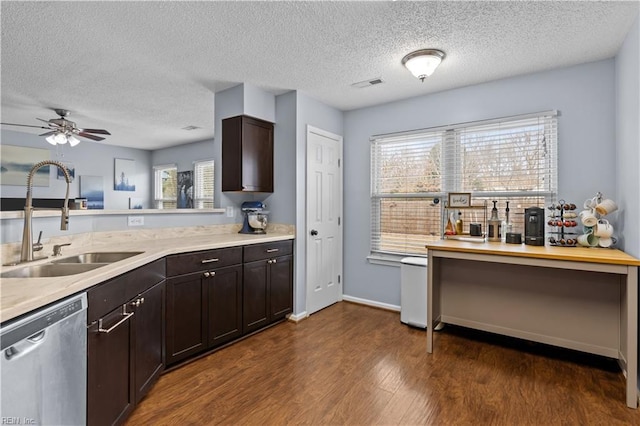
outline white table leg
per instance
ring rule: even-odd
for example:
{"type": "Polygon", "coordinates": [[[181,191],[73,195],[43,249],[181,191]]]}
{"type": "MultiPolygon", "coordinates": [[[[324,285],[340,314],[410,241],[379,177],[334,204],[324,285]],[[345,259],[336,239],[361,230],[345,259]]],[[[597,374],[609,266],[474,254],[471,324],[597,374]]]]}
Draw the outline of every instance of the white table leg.
{"type": "Polygon", "coordinates": [[[627,363],[626,400],[627,406],[634,409],[638,407],[637,372],[637,330],[638,313],[637,309],[638,287],[638,268],[634,266],[630,266],[626,279],[626,287],[625,291],[626,297],[627,324],[626,331],[626,343],[627,353],[625,354],[627,363]]]}

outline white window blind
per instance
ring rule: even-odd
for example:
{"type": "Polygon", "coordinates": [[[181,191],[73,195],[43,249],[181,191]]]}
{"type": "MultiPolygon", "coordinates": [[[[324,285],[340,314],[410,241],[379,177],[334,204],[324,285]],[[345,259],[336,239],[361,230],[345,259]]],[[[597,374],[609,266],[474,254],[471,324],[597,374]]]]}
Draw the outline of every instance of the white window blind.
{"type": "Polygon", "coordinates": [[[168,209],[177,208],[177,167],[174,163],[170,165],[162,165],[154,166],[154,200],[157,209],[168,209]]]}
{"type": "Polygon", "coordinates": [[[555,112],[542,113],[475,122],[372,137],[371,157],[371,253],[415,254],[426,255],[424,246],[427,242],[440,239],[442,233],[441,206],[433,203],[434,198],[445,199],[448,192],[471,192],[474,205],[496,199],[503,215],[506,201],[510,201],[511,219],[516,230],[522,228],[524,207],[542,206],[555,197],[557,190],[557,121],[555,112]]]}
{"type": "Polygon", "coordinates": [[[195,180],[195,187],[194,204],[195,208],[213,208],[214,204],[214,160],[205,160],[203,161],[198,161],[194,162],[195,180]]]}

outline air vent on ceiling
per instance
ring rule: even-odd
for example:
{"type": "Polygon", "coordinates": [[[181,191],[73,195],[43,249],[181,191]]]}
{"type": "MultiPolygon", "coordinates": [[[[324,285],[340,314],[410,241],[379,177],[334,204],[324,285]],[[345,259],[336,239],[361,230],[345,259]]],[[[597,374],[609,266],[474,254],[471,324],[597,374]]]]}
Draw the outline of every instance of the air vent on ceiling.
{"type": "Polygon", "coordinates": [[[381,77],[376,77],[378,78],[374,78],[352,84],[351,86],[357,88],[363,88],[372,86],[380,84],[384,82],[381,77]]]}
{"type": "Polygon", "coordinates": [[[192,125],[191,125],[184,127],[181,129],[189,131],[193,130],[200,129],[200,127],[192,125]]]}

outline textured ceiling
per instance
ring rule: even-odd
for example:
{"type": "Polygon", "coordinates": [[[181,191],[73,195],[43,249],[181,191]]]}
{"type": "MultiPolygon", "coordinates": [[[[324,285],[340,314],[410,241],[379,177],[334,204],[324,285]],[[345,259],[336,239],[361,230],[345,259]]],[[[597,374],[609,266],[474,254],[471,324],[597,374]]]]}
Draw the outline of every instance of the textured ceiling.
{"type": "MultiPolygon", "coordinates": [[[[51,108],[67,108],[79,127],[108,129],[113,134],[102,143],[151,149],[213,137],[214,92],[245,82],[279,94],[295,89],[338,109],[348,110],[502,78],[614,57],[638,14],[639,2],[536,2],[522,1],[498,2],[172,2],[1,2],[1,74],[2,122],[39,125],[37,118],[56,118],[51,108]],[[432,77],[420,83],[401,64],[402,56],[419,48],[439,48],[448,55],[432,77]],[[385,83],[357,90],[350,84],[380,76],[385,83]],[[181,130],[189,124],[203,128],[191,131],[181,130]]],[[[11,130],[32,131],[8,126],[11,130]]]]}

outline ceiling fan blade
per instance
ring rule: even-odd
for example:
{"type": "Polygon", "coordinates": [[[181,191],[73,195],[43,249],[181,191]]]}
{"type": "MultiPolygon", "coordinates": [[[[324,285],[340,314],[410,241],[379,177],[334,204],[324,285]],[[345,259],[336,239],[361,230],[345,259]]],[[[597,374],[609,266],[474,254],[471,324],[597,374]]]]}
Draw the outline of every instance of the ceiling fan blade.
{"type": "Polygon", "coordinates": [[[51,131],[38,135],[41,136],[47,136],[57,133],[56,131],[51,131]]]}
{"type": "Polygon", "coordinates": [[[18,124],[10,123],[0,123],[0,124],[5,125],[17,126],[26,127],[39,128],[46,129],[50,129],[50,127],[39,126],[29,125],[18,124]]]}
{"type": "Polygon", "coordinates": [[[95,141],[100,141],[105,139],[105,138],[86,133],[82,131],[83,132],[78,132],[77,134],[82,137],[94,140],[95,141]]]}
{"type": "Polygon", "coordinates": [[[94,133],[98,134],[111,135],[107,130],[101,129],[88,129],[84,128],[86,129],[79,129],[79,131],[87,133],[94,133]]]}
{"type": "Polygon", "coordinates": [[[36,119],[49,124],[50,122],[49,120],[39,119],[41,118],[36,118],[36,119]]]}

